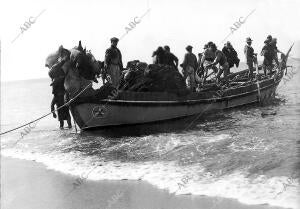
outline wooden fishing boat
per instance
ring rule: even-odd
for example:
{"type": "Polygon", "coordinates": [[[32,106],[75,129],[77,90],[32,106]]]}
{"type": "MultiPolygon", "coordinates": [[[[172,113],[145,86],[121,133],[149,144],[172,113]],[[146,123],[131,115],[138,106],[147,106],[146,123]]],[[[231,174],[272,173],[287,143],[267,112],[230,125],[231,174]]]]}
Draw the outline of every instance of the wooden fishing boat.
{"type": "MultiPolygon", "coordinates": [[[[179,96],[175,94],[158,92],[137,92],[121,91],[117,93],[114,98],[100,100],[96,102],[76,102],[71,105],[71,112],[76,122],[80,128],[84,130],[94,128],[98,128],[110,126],[131,125],[141,124],[161,121],[190,116],[198,114],[200,116],[205,113],[208,113],[254,103],[264,102],[274,97],[276,89],[283,77],[289,52],[282,58],[280,64],[271,76],[265,77],[259,75],[257,80],[240,82],[248,74],[248,70],[230,74],[231,79],[235,85],[223,90],[211,90],[207,89],[199,92],[195,92],[184,96],[179,96]]],[[[261,70],[261,65],[257,71],[261,70]]]]}

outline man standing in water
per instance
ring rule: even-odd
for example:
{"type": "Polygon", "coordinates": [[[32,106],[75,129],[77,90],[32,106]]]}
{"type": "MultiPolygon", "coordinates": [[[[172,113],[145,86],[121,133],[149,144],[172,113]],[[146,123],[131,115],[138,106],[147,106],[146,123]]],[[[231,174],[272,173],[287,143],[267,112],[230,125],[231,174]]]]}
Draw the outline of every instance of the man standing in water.
{"type": "Polygon", "coordinates": [[[252,41],[250,37],[249,36],[246,40],[246,43],[248,44],[245,45],[244,52],[246,59],[246,63],[248,66],[249,72],[248,76],[252,81],[254,68],[253,64],[257,62],[256,53],[254,53],[254,50],[251,45],[252,43],[252,41]]]}
{"type": "Polygon", "coordinates": [[[114,37],[112,38],[111,39],[111,47],[106,50],[105,54],[104,67],[106,70],[107,75],[109,75],[110,79],[110,81],[108,82],[112,83],[113,86],[117,88],[119,84],[120,80],[121,72],[123,70],[122,57],[120,50],[117,47],[117,46],[119,39],[115,37],[114,37]]]}
{"type": "Polygon", "coordinates": [[[63,64],[68,60],[70,55],[69,55],[68,51],[64,50],[63,47],[60,47],[60,51],[62,59],[60,59],[57,63],[53,65],[51,69],[54,68],[59,68],[56,76],[58,77],[54,78],[53,71],[50,70],[49,75],[52,80],[51,84],[52,88],[53,98],[51,104],[51,110],[53,113],[53,117],[56,118],[57,116],[55,112],[54,113],[55,107],[59,108],[61,109],[57,109],[58,119],[60,123],[60,129],[64,129],[64,120],[67,120],[68,128],[72,128],[71,119],[69,111],[69,107],[67,106],[60,108],[62,106],[65,104],[65,98],[64,100],[65,94],[65,90],[64,86],[65,74],[62,69],[63,64]]]}
{"type": "MultiPolygon", "coordinates": [[[[53,112],[56,109],[54,107],[56,104],[56,107],[61,109],[58,109],[57,111],[58,115],[58,119],[60,123],[60,129],[63,129],[64,127],[64,120],[67,120],[68,127],[69,129],[72,128],[71,119],[68,106],[65,106],[61,108],[59,108],[64,105],[64,95],[65,95],[63,91],[64,90],[63,87],[64,79],[61,79],[63,80],[59,82],[62,83],[62,87],[61,84],[59,84],[57,85],[60,85],[61,90],[55,94],[54,95],[54,96],[51,103],[51,112],[52,110],[53,114],[53,117],[56,118],[57,116],[55,112],[53,112]]],[[[53,85],[53,91],[55,87],[53,85]]]]}

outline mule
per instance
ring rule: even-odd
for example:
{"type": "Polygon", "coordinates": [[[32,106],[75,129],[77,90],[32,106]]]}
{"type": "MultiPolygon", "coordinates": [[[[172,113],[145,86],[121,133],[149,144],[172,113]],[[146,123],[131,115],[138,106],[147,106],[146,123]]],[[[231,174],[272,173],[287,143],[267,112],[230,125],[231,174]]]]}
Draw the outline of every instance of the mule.
{"type": "Polygon", "coordinates": [[[84,50],[80,52],[76,47],[70,50],[66,49],[61,45],[58,50],[47,57],[45,66],[49,68],[49,76],[53,79],[60,77],[62,71],[65,75],[64,86],[71,99],[73,97],[89,85],[91,85],[82,93],[81,97],[87,96],[91,96],[95,95],[96,91],[92,87],[91,82],[96,79],[95,76],[100,74],[101,70],[101,67],[99,63],[90,52],[86,53],[84,50]]]}

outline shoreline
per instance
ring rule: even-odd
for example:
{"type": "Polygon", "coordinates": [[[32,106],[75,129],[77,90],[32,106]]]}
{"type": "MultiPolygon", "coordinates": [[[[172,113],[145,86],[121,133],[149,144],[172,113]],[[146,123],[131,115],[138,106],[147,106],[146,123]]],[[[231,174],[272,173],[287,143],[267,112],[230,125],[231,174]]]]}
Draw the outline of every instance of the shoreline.
{"type": "Polygon", "coordinates": [[[228,209],[238,208],[245,209],[279,209],[282,207],[275,207],[267,205],[246,205],[232,199],[194,195],[178,195],[170,194],[168,191],[159,189],[149,183],[144,181],[128,180],[102,180],[98,181],[88,180],[83,180],[78,177],[65,174],[52,170],[47,169],[45,165],[37,162],[1,156],[1,192],[2,196],[1,201],[2,208],[9,209],[15,209],[19,208],[26,209],[85,209],[106,209],[110,208],[135,209],[228,209]]]}

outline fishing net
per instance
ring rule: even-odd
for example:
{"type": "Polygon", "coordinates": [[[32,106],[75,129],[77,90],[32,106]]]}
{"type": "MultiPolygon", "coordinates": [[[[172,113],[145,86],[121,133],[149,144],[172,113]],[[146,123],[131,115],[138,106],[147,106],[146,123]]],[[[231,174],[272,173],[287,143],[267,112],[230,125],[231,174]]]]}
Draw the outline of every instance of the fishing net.
{"type": "Polygon", "coordinates": [[[178,71],[178,70],[173,67],[165,65],[156,64],[152,64],[148,65],[144,62],[132,61],[127,66],[127,70],[123,72],[121,82],[119,89],[124,90],[139,92],[162,92],[179,93],[186,90],[186,84],[182,75],[178,71]]]}

